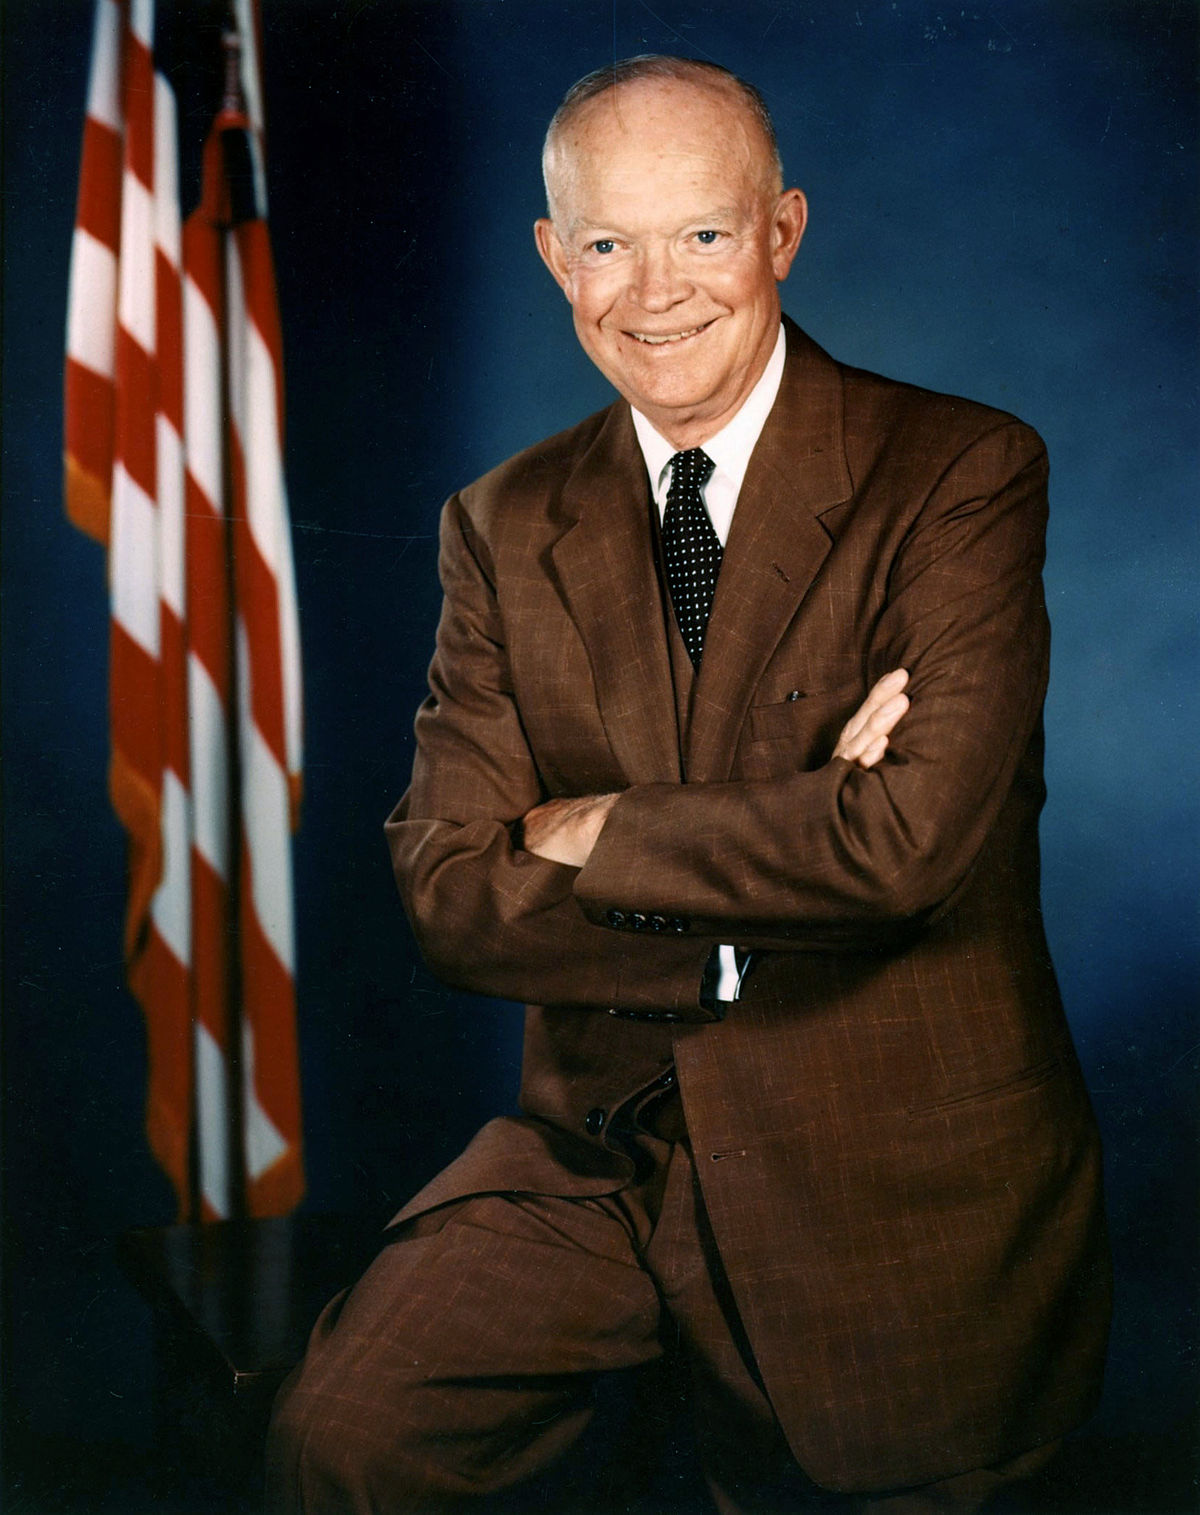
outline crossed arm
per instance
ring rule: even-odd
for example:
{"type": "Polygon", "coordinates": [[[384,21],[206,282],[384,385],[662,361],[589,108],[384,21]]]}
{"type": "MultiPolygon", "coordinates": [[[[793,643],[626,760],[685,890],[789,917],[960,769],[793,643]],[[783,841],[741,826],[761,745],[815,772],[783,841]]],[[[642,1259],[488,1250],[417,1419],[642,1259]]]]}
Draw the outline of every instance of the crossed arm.
{"type": "MultiPolygon", "coordinates": [[[[902,539],[889,558],[887,598],[863,653],[865,663],[892,669],[846,726],[830,763],[769,778],[692,784],[642,783],[619,793],[546,801],[514,695],[490,544],[456,499],[445,515],[442,566],[446,598],[428,699],[417,722],[418,751],[411,788],[387,826],[397,879],[422,952],[435,974],[463,988],[526,1002],[684,1009],[695,1004],[696,987],[712,941],[781,950],[834,951],[893,940],[947,907],[966,878],[1004,804],[1037,723],[1045,682],[1048,641],[1040,581],[1046,478],[1044,452],[1028,429],[1005,422],[968,445],[909,511],[902,539]],[[606,923],[613,906],[685,921],[682,935],[614,932],[606,923]]],[[[1029,805],[1035,800],[1033,770],[1022,780],[1029,805]]]]}
{"type": "MultiPolygon", "coordinates": [[[[523,849],[548,861],[581,869],[587,862],[619,793],[608,793],[551,800],[531,808],[522,819],[523,849]]],[[[887,750],[889,735],[910,707],[904,689],[909,677],[905,669],[894,669],[875,684],[860,707],[844,726],[833,754],[867,771],[877,763],[887,750]]]]}

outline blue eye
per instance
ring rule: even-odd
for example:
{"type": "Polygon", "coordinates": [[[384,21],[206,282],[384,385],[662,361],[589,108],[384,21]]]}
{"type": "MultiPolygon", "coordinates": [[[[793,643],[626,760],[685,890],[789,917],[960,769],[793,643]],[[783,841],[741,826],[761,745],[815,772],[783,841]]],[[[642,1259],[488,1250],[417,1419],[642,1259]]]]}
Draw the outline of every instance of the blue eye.
{"type": "Polygon", "coordinates": [[[720,234],[717,230],[707,229],[697,233],[697,240],[703,245],[711,245],[715,243],[720,234]]]}
{"type": "Polygon", "coordinates": [[[593,250],[597,253],[605,255],[610,253],[614,250],[615,244],[612,239],[601,239],[592,244],[593,250]]]}

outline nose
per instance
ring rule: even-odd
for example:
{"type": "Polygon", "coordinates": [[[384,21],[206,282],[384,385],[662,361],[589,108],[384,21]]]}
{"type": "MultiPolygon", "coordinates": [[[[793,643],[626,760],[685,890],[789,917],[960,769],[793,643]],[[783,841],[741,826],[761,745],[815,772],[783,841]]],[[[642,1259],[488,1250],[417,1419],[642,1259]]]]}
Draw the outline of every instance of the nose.
{"type": "Polygon", "coordinates": [[[636,262],[632,294],[637,303],[648,312],[662,312],[689,298],[694,289],[677,263],[669,245],[650,245],[641,248],[636,262]]]}

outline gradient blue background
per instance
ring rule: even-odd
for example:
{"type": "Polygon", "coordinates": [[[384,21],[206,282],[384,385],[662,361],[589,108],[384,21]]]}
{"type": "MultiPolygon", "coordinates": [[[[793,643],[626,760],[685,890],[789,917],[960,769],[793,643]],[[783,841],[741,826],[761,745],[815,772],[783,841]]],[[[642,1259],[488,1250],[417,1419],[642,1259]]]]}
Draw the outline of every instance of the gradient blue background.
{"type": "MultiPolygon", "coordinates": [[[[1048,593],[1055,634],[1044,843],[1046,917],[1065,997],[1105,1134],[1120,1296],[1102,1428],[1126,1434],[1177,1422],[1195,1400],[1195,1080],[1197,1068],[1196,535],[1196,10],[1173,0],[1010,0],[964,7],[918,1],[443,0],[439,3],[266,3],[271,204],[288,365],[288,462],[306,663],[307,800],[296,852],[301,1020],[311,1207],[388,1214],[514,1094],[519,1048],[517,1011],[446,992],[419,966],[396,900],[379,828],[408,778],[412,730],[438,607],[433,534],[444,495],[510,453],[607,402],[607,388],[576,348],[565,306],[535,256],[529,227],[541,209],[537,154],[545,122],[569,82],[614,55],[666,50],[717,59],[759,83],[776,113],[788,178],[808,191],[812,219],[784,304],[838,358],[1014,410],[1044,433],[1053,463],[1048,593]]],[[[143,1145],[144,1052],[138,1012],[121,985],[124,844],[106,802],[106,600],[101,553],[67,525],[60,509],[61,346],[91,6],[11,0],[4,6],[4,1006],[7,1385],[15,1422],[88,1441],[136,1443],[146,1435],[147,1326],[141,1306],[114,1269],[109,1240],[125,1226],[170,1221],[172,1198],[143,1145]]]]}

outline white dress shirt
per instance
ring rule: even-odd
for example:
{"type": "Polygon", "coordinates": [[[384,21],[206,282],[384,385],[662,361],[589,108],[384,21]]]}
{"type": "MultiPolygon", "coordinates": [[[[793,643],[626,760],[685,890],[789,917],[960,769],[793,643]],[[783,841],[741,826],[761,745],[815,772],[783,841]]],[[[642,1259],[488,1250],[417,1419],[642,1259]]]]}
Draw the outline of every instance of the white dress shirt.
{"type": "MultiPolygon", "coordinates": [[[[738,412],[720,431],[703,443],[702,448],[715,467],[701,494],[711,522],[723,548],[726,544],[733,516],[750,457],[778,393],[784,368],[785,342],[782,324],[775,345],[762,375],[738,412]]],[[[677,451],[636,408],[632,408],[632,418],[662,522],[670,480],[670,461],[677,451]]]]}
{"type": "MultiPolygon", "coordinates": [[[[722,547],[726,545],[736,505],[750,457],[778,393],[784,368],[785,340],[782,324],[773,350],[762,375],[738,412],[721,430],[702,444],[702,449],[715,466],[701,493],[705,507],[722,547]]],[[[636,408],[632,408],[632,418],[661,522],[665,509],[671,471],[671,460],[677,451],[636,408]]],[[[737,999],[744,963],[739,967],[733,945],[722,944],[718,949],[719,970],[715,999],[725,1002],[737,999]]]]}

